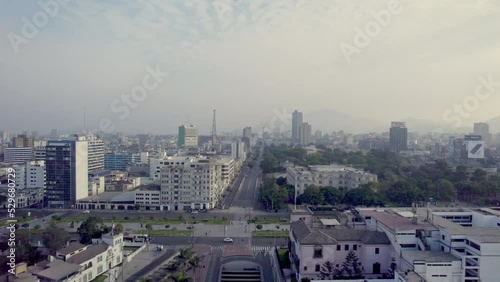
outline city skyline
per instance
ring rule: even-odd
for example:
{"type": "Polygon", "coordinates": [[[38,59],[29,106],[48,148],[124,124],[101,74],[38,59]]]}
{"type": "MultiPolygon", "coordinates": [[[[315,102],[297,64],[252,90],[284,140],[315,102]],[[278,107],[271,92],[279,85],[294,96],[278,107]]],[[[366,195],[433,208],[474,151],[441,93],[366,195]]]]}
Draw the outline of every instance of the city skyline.
{"type": "Polygon", "coordinates": [[[493,1],[479,1],[471,5],[464,1],[435,4],[430,1],[398,1],[364,3],[351,1],[345,3],[286,1],[273,3],[255,2],[251,5],[235,2],[221,1],[212,3],[182,2],[131,2],[121,5],[102,4],[94,1],[78,2],[66,1],[55,8],[41,7],[38,3],[12,2],[2,3],[0,32],[6,36],[0,45],[0,82],[3,101],[10,106],[0,113],[0,118],[11,121],[3,126],[6,130],[21,128],[44,131],[54,128],[74,130],[82,127],[85,108],[87,129],[97,129],[104,118],[113,125],[113,131],[174,133],[179,124],[197,124],[201,134],[211,129],[211,108],[218,109],[219,131],[231,131],[245,126],[266,123],[285,107],[290,111],[299,107],[305,114],[325,110],[339,111],[353,117],[372,120],[384,125],[391,120],[420,119],[450,126],[471,126],[475,122],[490,120],[497,117],[496,106],[500,99],[495,93],[500,75],[495,71],[500,37],[490,32],[487,37],[480,36],[490,26],[496,26],[499,6],[493,1]],[[356,39],[369,25],[378,24],[381,30],[362,47],[356,45],[356,39]],[[128,104],[120,96],[134,92],[135,86],[147,86],[147,94],[128,104]],[[33,15],[49,14],[46,22],[33,23],[33,15]],[[426,24],[427,18],[440,18],[437,22],[426,24]],[[27,21],[37,30],[30,34],[27,21]],[[416,30],[412,23],[416,21],[422,24],[416,30]],[[21,122],[11,116],[24,116],[21,122]]]}

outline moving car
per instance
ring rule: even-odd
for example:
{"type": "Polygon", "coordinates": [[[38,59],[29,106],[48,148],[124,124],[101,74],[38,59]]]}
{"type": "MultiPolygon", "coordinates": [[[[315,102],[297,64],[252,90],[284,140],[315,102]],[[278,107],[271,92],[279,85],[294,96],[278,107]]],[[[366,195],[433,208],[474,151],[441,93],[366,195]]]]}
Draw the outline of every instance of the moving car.
{"type": "Polygon", "coordinates": [[[85,210],[85,211],[82,212],[84,213],[90,213],[90,211],[89,210],[85,210]]]}
{"type": "Polygon", "coordinates": [[[231,238],[226,238],[225,237],[224,242],[227,242],[230,243],[228,242],[232,243],[233,241],[233,239],[231,238]]]}

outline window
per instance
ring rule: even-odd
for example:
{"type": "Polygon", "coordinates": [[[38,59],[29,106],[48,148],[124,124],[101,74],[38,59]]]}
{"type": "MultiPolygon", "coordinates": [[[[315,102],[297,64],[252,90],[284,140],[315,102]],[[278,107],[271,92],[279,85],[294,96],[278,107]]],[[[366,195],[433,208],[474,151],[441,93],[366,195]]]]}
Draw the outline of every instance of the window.
{"type": "Polygon", "coordinates": [[[304,271],[307,271],[307,266],[304,266],[304,271]]]}
{"type": "Polygon", "coordinates": [[[337,245],[337,251],[340,251],[341,249],[341,245],[337,245]]]}
{"type": "Polygon", "coordinates": [[[445,240],[445,236],[443,234],[442,236],[442,240],[445,240]]]}
{"type": "Polygon", "coordinates": [[[347,243],[344,247],[344,249],[345,251],[349,251],[349,246],[347,243]]]}
{"type": "Polygon", "coordinates": [[[315,248],[314,251],[314,258],[322,258],[322,248],[315,248]]]}
{"type": "Polygon", "coordinates": [[[379,248],[375,248],[375,254],[379,254],[379,248]]]}
{"type": "Polygon", "coordinates": [[[358,246],[357,245],[353,245],[353,250],[356,251],[358,246]]]}
{"type": "Polygon", "coordinates": [[[318,272],[320,271],[320,266],[321,265],[317,264],[315,266],[315,271],[318,272]]]}

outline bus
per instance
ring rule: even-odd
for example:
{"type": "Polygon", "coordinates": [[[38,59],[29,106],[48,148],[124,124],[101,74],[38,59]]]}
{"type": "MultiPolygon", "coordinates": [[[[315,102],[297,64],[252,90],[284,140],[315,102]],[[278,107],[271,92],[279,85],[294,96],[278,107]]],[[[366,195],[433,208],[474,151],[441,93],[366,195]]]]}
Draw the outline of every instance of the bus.
{"type": "Polygon", "coordinates": [[[128,235],[124,235],[123,238],[124,242],[139,243],[143,243],[151,240],[151,237],[146,234],[130,234],[128,235]]]}

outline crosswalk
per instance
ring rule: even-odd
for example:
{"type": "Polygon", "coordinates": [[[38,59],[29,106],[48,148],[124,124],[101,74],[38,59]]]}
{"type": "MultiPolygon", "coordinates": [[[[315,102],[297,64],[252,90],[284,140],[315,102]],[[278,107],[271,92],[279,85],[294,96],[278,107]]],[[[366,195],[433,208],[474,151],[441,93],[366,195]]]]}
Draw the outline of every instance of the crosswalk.
{"type": "MultiPolygon", "coordinates": [[[[222,251],[226,250],[227,247],[233,248],[237,247],[236,248],[240,247],[242,248],[249,249],[253,252],[267,252],[272,250],[272,247],[268,246],[252,246],[230,245],[219,245],[215,246],[210,246],[211,250],[214,251],[222,251]]],[[[171,250],[177,250],[181,248],[188,248],[192,246],[190,245],[166,245],[165,244],[164,249],[171,250]]]]}

